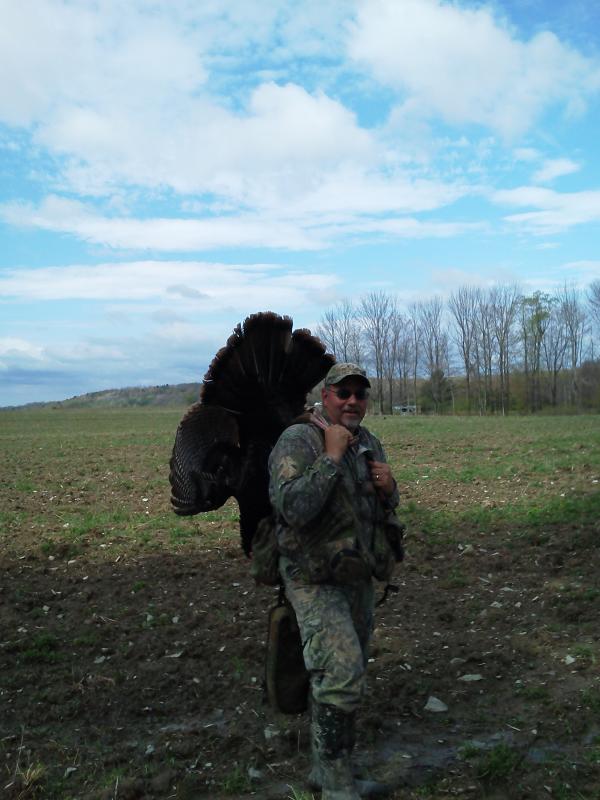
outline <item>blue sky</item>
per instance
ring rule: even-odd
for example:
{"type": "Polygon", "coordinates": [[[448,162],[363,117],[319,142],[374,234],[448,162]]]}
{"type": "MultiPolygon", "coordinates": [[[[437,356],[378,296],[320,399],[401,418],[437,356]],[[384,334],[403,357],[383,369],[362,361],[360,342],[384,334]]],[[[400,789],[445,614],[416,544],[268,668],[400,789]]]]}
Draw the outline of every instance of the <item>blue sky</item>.
{"type": "Polygon", "coordinates": [[[490,4],[433,0],[289,0],[129,0],[0,0],[3,22],[0,32],[0,343],[0,405],[59,399],[105,388],[200,380],[209,360],[237,322],[252,312],[269,309],[293,316],[296,327],[315,327],[323,313],[338,301],[381,289],[397,296],[401,304],[449,293],[461,286],[519,282],[524,291],[551,291],[567,284],[582,288],[600,277],[600,9],[596,1],[507,0],[490,4]]]}

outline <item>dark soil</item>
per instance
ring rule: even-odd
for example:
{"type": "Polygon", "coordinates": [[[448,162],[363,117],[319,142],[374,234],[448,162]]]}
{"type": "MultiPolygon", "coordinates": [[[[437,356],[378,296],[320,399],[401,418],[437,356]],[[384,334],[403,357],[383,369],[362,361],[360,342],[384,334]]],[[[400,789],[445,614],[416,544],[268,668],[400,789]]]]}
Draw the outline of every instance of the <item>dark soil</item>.
{"type": "MultiPolygon", "coordinates": [[[[276,601],[274,590],[253,585],[245,558],[234,544],[201,551],[95,559],[32,551],[24,558],[3,557],[0,621],[2,685],[0,731],[4,798],[110,798],[285,797],[303,789],[308,757],[307,721],[304,716],[284,717],[267,707],[262,686],[267,609],[276,601]]],[[[595,531],[573,528],[546,532],[544,544],[487,536],[485,548],[472,543],[449,555],[447,546],[409,543],[407,560],[397,574],[400,591],[378,610],[367,699],[360,717],[360,765],[397,786],[393,797],[599,797],[600,688],[597,663],[600,598],[595,561],[595,531]],[[424,707],[432,694],[449,707],[446,713],[428,712],[424,707]]],[[[477,542],[475,530],[464,539],[477,542]]]]}

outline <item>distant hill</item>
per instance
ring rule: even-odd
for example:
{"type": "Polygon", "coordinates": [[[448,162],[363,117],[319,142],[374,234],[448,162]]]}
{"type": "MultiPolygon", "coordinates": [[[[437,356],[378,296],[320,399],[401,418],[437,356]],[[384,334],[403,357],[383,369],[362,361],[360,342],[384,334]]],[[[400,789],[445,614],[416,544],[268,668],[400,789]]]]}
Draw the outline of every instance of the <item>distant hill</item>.
{"type": "MultiPolygon", "coordinates": [[[[118,389],[112,389],[83,394],[61,401],[36,402],[18,406],[0,407],[0,411],[20,409],[49,408],[116,408],[150,406],[171,407],[181,407],[186,408],[198,400],[201,387],[201,383],[184,383],[173,385],[168,384],[146,387],[130,387],[118,389]]],[[[320,400],[318,389],[308,394],[307,401],[309,405],[320,400]]]]}
{"type": "Polygon", "coordinates": [[[28,404],[17,408],[41,408],[45,407],[66,408],[110,408],[148,406],[172,406],[187,407],[199,399],[200,383],[184,383],[175,385],[166,384],[148,387],[130,387],[119,389],[112,389],[79,395],[62,401],[38,402],[28,404]]]}

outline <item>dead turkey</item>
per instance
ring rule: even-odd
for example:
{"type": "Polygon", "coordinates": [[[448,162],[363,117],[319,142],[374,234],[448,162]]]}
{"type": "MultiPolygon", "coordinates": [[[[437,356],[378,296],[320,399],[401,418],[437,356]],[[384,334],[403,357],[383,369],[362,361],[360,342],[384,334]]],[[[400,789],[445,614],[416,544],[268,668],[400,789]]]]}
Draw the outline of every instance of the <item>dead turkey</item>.
{"type": "Polygon", "coordinates": [[[199,401],[188,410],[177,430],[170,465],[171,502],[177,515],[191,515],[220,508],[230,496],[236,497],[240,512],[240,529],[242,546],[247,556],[251,553],[253,536],[259,521],[270,513],[268,490],[268,457],[281,432],[304,410],[307,394],[326,374],[334,362],[334,357],[326,353],[324,345],[306,329],[293,330],[292,318],[262,311],[252,315],[236,326],[226,345],[215,356],[204,378],[199,401]]]}

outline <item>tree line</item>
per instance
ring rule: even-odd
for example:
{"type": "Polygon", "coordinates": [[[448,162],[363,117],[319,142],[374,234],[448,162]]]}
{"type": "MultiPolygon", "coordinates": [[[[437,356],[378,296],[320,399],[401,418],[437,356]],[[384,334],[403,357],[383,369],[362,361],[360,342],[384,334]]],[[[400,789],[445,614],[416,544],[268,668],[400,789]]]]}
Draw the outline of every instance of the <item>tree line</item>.
{"type": "Polygon", "coordinates": [[[389,414],[403,406],[416,407],[420,412],[498,414],[547,410],[579,412],[600,409],[600,287],[600,279],[583,291],[566,284],[554,293],[535,292],[528,295],[515,284],[486,288],[461,286],[445,301],[439,296],[402,306],[394,295],[383,291],[369,293],[354,303],[346,299],[330,309],[322,316],[316,333],[338,360],[359,363],[372,377],[374,410],[389,414]]]}

